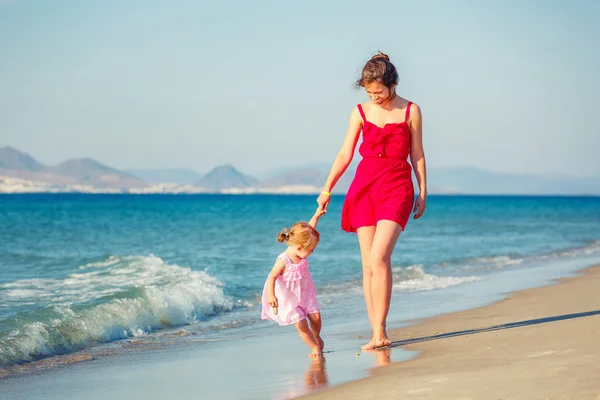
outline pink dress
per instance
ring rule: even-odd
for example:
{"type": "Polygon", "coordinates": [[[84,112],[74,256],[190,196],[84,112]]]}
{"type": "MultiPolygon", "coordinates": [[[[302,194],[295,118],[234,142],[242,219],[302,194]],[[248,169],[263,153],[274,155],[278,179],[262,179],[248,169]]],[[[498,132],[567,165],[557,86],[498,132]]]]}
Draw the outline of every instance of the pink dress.
{"type": "Polygon", "coordinates": [[[404,230],[408,221],[414,205],[414,192],[411,174],[412,169],[407,160],[410,152],[411,132],[408,124],[410,113],[411,103],[409,102],[406,108],[404,121],[399,123],[389,123],[382,127],[376,125],[367,120],[361,105],[357,106],[363,121],[363,141],[359,149],[362,159],[357,168],[354,179],[348,191],[343,205],[342,216],[342,229],[348,232],[356,232],[357,228],[368,226],[375,226],[379,220],[388,220],[396,222],[404,230]]]}
{"type": "Polygon", "coordinates": [[[307,259],[302,259],[298,264],[294,264],[290,258],[283,252],[276,258],[284,260],[285,264],[285,269],[275,282],[275,295],[278,300],[278,315],[274,314],[272,308],[268,303],[268,295],[267,284],[265,283],[262,296],[262,319],[270,319],[282,325],[288,325],[297,323],[306,318],[308,314],[320,313],[317,301],[316,290],[309,271],[309,265],[307,259]]]}

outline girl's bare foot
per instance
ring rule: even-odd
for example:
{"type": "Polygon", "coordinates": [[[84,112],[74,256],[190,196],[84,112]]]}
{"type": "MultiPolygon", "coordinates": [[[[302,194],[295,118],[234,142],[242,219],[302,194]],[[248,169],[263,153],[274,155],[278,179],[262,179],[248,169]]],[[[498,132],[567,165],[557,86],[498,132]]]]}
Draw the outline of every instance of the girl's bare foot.
{"type": "Polygon", "coordinates": [[[322,338],[320,336],[316,335],[315,334],[315,338],[319,344],[319,345],[321,352],[323,351],[324,347],[324,342],[322,338]]]}
{"type": "Polygon", "coordinates": [[[316,359],[318,359],[322,357],[322,352],[320,348],[317,347],[312,349],[312,353],[309,354],[309,358],[316,359]]]}

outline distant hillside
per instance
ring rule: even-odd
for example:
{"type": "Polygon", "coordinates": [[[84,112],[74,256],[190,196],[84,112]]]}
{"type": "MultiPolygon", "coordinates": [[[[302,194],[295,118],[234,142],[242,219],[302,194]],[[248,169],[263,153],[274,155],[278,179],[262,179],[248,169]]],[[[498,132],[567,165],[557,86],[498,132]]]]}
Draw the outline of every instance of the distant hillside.
{"type": "Polygon", "coordinates": [[[80,183],[92,185],[96,187],[136,187],[147,186],[146,182],[139,179],[130,174],[115,169],[102,164],[90,158],[83,158],[79,159],[74,159],[66,161],[56,166],[46,168],[57,175],[68,176],[74,178],[80,183]]]}
{"type": "Polygon", "coordinates": [[[9,146],[0,148],[0,169],[18,171],[38,172],[43,170],[44,166],[38,163],[33,157],[14,148],[9,146]]]}
{"type": "Polygon", "coordinates": [[[223,165],[216,167],[210,171],[196,183],[196,185],[205,188],[218,191],[223,189],[238,188],[246,188],[258,186],[259,182],[256,178],[242,173],[233,166],[231,165],[223,165]]]}
{"type": "Polygon", "coordinates": [[[270,180],[280,175],[295,171],[296,170],[314,170],[326,176],[329,172],[331,167],[331,163],[322,163],[318,164],[310,164],[291,166],[282,167],[264,172],[259,175],[258,178],[261,182],[265,181],[270,180]]]}
{"type": "MultiPolygon", "coordinates": [[[[139,193],[164,192],[219,192],[231,189],[250,189],[242,192],[303,193],[317,193],[326,181],[331,165],[319,164],[283,168],[264,174],[261,180],[240,171],[231,165],[223,165],[216,167],[203,176],[190,169],[121,171],[89,158],[72,159],[55,166],[46,166],[40,163],[33,157],[12,147],[2,147],[0,151],[0,176],[38,182],[34,185],[51,188],[52,185],[73,186],[78,190],[76,185],[86,185],[85,191],[94,188],[121,191],[135,188],[139,193]],[[178,189],[177,185],[187,185],[178,189]],[[157,183],[151,186],[146,182],[157,183]]],[[[428,190],[429,194],[522,195],[600,195],[600,177],[578,177],[526,174],[514,174],[489,171],[471,167],[428,168],[428,190]]],[[[346,193],[353,178],[358,161],[356,159],[339,181],[334,189],[334,193],[346,193]]],[[[30,185],[28,182],[4,183],[14,188],[30,185]]]]}
{"type": "MultiPolygon", "coordinates": [[[[271,177],[260,182],[260,186],[264,188],[274,188],[282,186],[307,185],[313,186],[316,188],[322,188],[326,181],[329,173],[330,166],[326,168],[318,166],[313,168],[304,166],[296,169],[292,168],[285,169],[278,173],[272,173],[271,177]]],[[[353,177],[355,170],[354,166],[351,165],[336,185],[333,191],[335,193],[345,193],[348,189],[353,177]]]]}
{"type": "Polygon", "coordinates": [[[260,182],[260,186],[265,187],[277,187],[285,185],[296,185],[300,184],[305,185],[322,186],[327,175],[323,172],[316,169],[306,168],[302,168],[300,169],[295,169],[280,173],[270,178],[260,182]]]}
{"type": "Polygon", "coordinates": [[[553,195],[600,195],[600,177],[583,178],[579,177],[538,175],[532,174],[514,174],[489,171],[471,167],[452,167],[450,168],[433,168],[428,171],[428,185],[440,188],[451,193],[476,194],[494,194],[553,195]]]}
{"type": "MultiPolygon", "coordinates": [[[[472,167],[451,167],[447,168],[428,168],[427,174],[428,194],[483,194],[562,195],[600,195],[600,177],[592,177],[588,178],[564,176],[555,176],[528,174],[512,174],[489,171],[472,167]]],[[[325,182],[330,168],[323,165],[315,165],[314,167],[302,166],[296,168],[290,167],[264,174],[270,178],[261,181],[261,187],[277,187],[283,185],[305,184],[320,188],[325,182]]],[[[347,170],[334,189],[334,193],[346,193],[355,173],[356,164],[352,164],[347,170]]],[[[413,177],[416,191],[418,191],[416,181],[413,177]]]]}
{"type": "Polygon", "coordinates": [[[37,162],[33,157],[12,147],[0,148],[0,175],[43,182],[58,185],[88,185],[100,188],[122,188],[145,187],[147,183],[129,174],[104,165],[90,158],[86,158],[69,160],[56,166],[46,166],[37,162]]]}
{"type": "Polygon", "coordinates": [[[151,183],[163,183],[167,182],[185,185],[192,185],[198,182],[202,177],[202,175],[196,171],[191,169],[151,169],[149,170],[135,169],[125,171],[138,178],[151,183]]]}

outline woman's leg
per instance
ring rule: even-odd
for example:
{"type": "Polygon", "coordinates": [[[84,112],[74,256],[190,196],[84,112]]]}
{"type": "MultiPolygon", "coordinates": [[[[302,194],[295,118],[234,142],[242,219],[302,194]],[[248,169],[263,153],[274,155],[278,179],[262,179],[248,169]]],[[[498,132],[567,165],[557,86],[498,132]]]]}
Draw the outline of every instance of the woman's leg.
{"type": "MultiPolygon", "coordinates": [[[[372,292],[372,282],[371,253],[371,248],[376,228],[375,226],[366,226],[357,229],[357,233],[361,254],[363,273],[363,287],[365,302],[369,319],[372,329],[374,329],[373,322],[374,314],[372,292]]],[[[369,349],[375,347],[372,340],[364,345],[361,349],[369,349]]]]}
{"type": "Polygon", "coordinates": [[[402,229],[397,223],[389,220],[380,220],[377,224],[370,251],[370,263],[372,271],[371,288],[373,307],[372,321],[373,333],[373,341],[374,347],[379,347],[386,346],[390,344],[386,331],[386,321],[390,305],[392,285],[391,256],[402,229]]]}

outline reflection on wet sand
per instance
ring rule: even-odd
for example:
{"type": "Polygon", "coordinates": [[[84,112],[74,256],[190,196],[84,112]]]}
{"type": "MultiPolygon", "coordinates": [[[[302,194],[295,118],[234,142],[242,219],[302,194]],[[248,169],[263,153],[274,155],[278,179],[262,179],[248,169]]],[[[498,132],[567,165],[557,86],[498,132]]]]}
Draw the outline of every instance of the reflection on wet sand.
{"type": "Polygon", "coordinates": [[[324,388],[328,385],[328,378],[326,368],[326,361],[324,355],[316,359],[312,359],[310,362],[309,367],[305,374],[305,385],[308,390],[316,390],[324,388]]]}
{"type": "Polygon", "coordinates": [[[389,365],[391,362],[391,352],[392,350],[388,348],[384,348],[386,349],[380,349],[375,352],[376,354],[376,365],[378,366],[382,366],[389,365]]]}
{"type": "Polygon", "coordinates": [[[391,363],[391,353],[392,349],[390,348],[381,348],[379,349],[367,350],[363,351],[366,352],[370,353],[374,355],[376,360],[376,365],[374,366],[378,367],[388,365],[391,363]]]}

